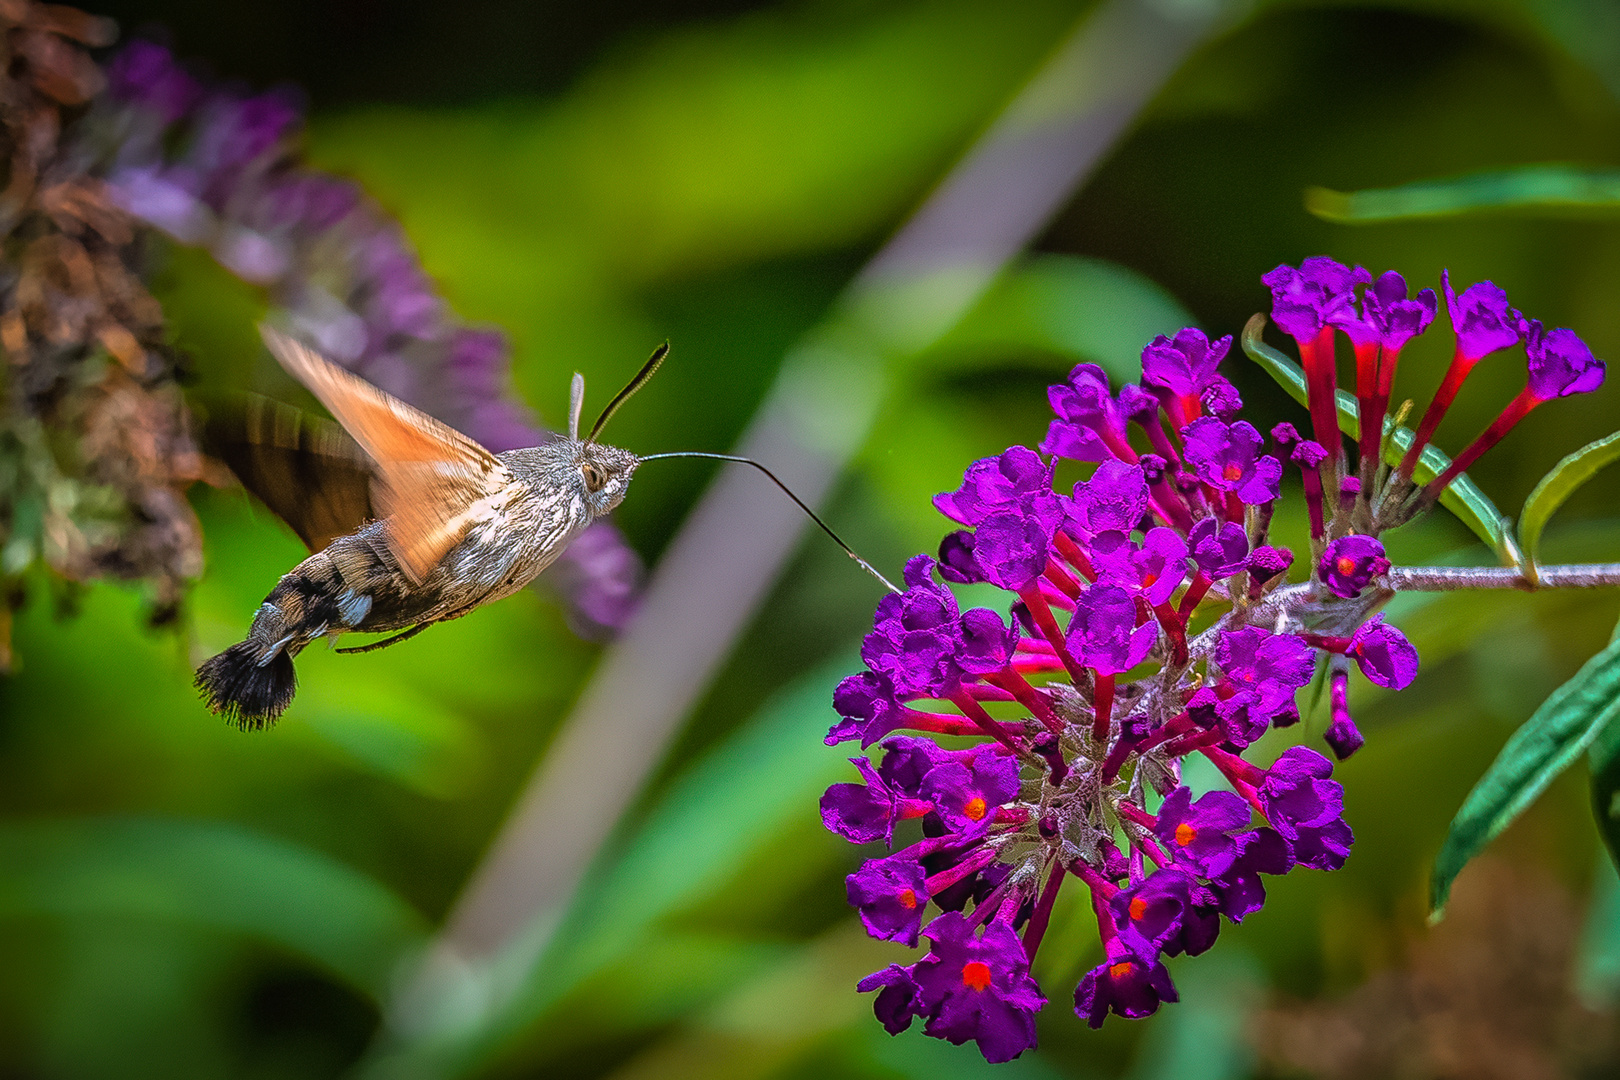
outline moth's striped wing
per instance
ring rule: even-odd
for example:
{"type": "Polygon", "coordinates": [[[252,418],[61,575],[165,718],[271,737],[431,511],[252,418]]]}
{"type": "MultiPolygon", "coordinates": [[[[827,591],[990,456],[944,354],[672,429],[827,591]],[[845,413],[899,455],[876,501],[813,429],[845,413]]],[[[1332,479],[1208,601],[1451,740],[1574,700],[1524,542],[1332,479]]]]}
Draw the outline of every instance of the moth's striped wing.
{"type": "Polygon", "coordinates": [[[294,529],[312,552],[322,550],[335,538],[355,531],[374,518],[370,492],[375,470],[370,458],[340,426],[285,404],[251,394],[240,407],[210,409],[204,435],[209,450],[224,460],[244,486],[294,529]]]}
{"type": "Polygon", "coordinates": [[[481,514],[491,513],[490,498],[516,480],[494,455],[473,440],[328,361],[317,352],[270,327],[261,327],[262,337],[279,362],[326,406],[377,466],[372,495],[378,512],[387,519],[390,547],[406,573],[417,582],[424,579],[481,514]]]}

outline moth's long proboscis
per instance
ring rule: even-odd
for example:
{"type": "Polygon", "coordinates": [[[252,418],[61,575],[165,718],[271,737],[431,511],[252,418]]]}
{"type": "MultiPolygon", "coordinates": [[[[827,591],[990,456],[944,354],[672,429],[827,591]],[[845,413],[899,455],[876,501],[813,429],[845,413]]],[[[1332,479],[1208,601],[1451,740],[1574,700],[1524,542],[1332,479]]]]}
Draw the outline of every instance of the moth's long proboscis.
{"type": "Polygon", "coordinates": [[[650,380],[669,353],[670,344],[666,342],[657,348],[638,372],[608,404],[598,418],[584,441],[588,444],[594,442],[608,421],[621,405],[650,380]]]}
{"type": "Polygon", "coordinates": [[[892,592],[898,593],[902,592],[838,536],[835,531],[766,466],[750,458],[719,453],[690,451],[692,452],[669,452],[640,457],[639,462],[669,458],[701,458],[746,464],[760,471],[786,494],[855,562],[892,592]]]}

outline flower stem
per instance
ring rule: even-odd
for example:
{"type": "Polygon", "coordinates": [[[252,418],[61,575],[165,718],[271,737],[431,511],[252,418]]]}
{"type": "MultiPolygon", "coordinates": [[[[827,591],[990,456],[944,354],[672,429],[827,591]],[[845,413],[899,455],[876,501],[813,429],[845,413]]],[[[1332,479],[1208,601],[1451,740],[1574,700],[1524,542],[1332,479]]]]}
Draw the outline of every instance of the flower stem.
{"type": "Polygon", "coordinates": [[[1051,732],[1060,733],[1065,729],[1065,724],[1052,710],[1046,697],[1038,691],[1014,668],[985,676],[988,681],[1008,691],[1051,732]]]}
{"type": "Polygon", "coordinates": [[[1093,701],[1094,711],[1093,738],[1100,743],[1107,739],[1110,728],[1115,685],[1114,674],[1098,672],[1095,679],[1093,701]]]}
{"type": "Polygon", "coordinates": [[[984,733],[993,737],[1021,758],[1027,758],[1028,752],[1015,741],[1012,732],[1002,724],[990,716],[978,702],[966,694],[959,691],[949,699],[984,733]]]}
{"type": "Polygon", "coordinates": [[[1339,457],[1342,452],[1342,440],[1337,423],[1336,382],[1334,347],[1334,331],[1332,327],[1322,327],[1315,339],[1297,339],[1307,380],[1308,404],[1315,440],[1329,452],[1329,462],[1339,457]]]}
{"type": "Polygon", "coordinates": [[[1443,379],[1421,420],[1413,440],[1399,467],[1399,474],[1403,480],[1410,480],[1418,459],[1455,398],[1456,394],[1478,360],[1465,356],[1459,346],[1443,379]]]}
{"type": "Polygon", "coordinates": [[[1453,568],[1449,567],[1395,567],[1384,575],[1383,581],[1392,591],[1451,591],[1471,589],[1517,589],[1528,591],[1538,587],[1563,588],[1592,588],[1620,586],[1620,563],[1537,566],[1537,582],[1530,582],[1518,569],[1506,567],[1453,568]]]}
{"type": "Polygon", "coordinates": [[[1048,925],[1052,909],[1066,872],[1061,865],[1054,862],[1049,873],[1046,883],[1034,908],[1024,936],[1024,945],[1027,959],[1032,961],[1038,949],[1048,925]]]}
{"type": "Polygon", "coordinates": [[[1423,489],[1423,497],[1432,502],[1452,481],[1499,441],[1542,400],[1526,386],[1498,416],[1446,469],[1423,489]]]}

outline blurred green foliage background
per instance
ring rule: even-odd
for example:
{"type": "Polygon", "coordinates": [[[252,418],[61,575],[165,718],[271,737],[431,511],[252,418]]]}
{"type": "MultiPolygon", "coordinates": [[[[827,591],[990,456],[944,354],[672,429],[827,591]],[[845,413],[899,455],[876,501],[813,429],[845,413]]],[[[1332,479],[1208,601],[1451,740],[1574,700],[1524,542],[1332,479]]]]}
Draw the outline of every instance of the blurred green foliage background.
{"type": "MultiPolygon", "coordinates": [[[[304,655],[298,704],[274,731],[244,735],[204,714],[189,686],[193,662],[238,637],[263,594],[303,553],[295,537],[239,492],[197,489],[209,560],[179,633],[143,630],[141,596],[109,585],[71,596],[37,579],[15,632],[20,668],[0,691],[0,1077],[319,1077],[380,1070],[367,1047],[405,1045],[387,1075],[934,1078],[989,1074],[973,1049],[883,1034],[852,984],[905,951],[864,939],[844,905],[842,879],[860,856],[820,828],[815,798],[848,767],[819,741],[876,595],[824,538],[808,537],[600,859],[545,969],[527,972],[514,1008],[450,1057],[411,1057],[409,1034],[379,1029],[410,961],[452,902],[584,683],[599,649],[572,636],[557,608],[532,590],[374,656],[304,655]]],[[[183,56],[207,57],[222,75],[301,85],[311,101],[310,161],[358,179],[399,218],[456,311],[512,335],[517,393],[556,426],[572,370],[613,387],[666,337],[675,360],[615,423],[614,442],[639,451],[730,448],[793,345],[1088,8],[1070,0],[955,0],[544,4],[133,0],[98,6],[129,29],[160,23],[183,56]]],[[[1528,314],[1579,331],[1602,357],[1620,357],[1620,218],[1511,212],[1353,227],[1312,218],[1301,199],[1310,184],[1345,191],[1538,161],[1620,166],[1620,14],[1603,0],[1252,5],[1200,45],[1014,270],[952,334],[908,366],[826,516],[880,567],[935,546],[945,526],[927,503],[973,459],[1043,435],[1046,386],[1084,358],[1130,380],[1140,345],[1186,320],[1231,334],[1269,302],[1259,274],[1316,252],[1438,286],[1439,271],[1497,281],[1528,314]]],[[[1204,957],[1173,968],[1186,1000],[1149,1021],[1086,1029],[1064,1002],[1097,950],[1081,912],[1055,924],[1035,971],[1049,997],[1040,1051],[1000,1070],[1006,1077],[1473,1076],[1614,1075],[1620,914],[1579,774],[1567,776],[1461,880],[1449,923],[1423,927],[1426,872],[1456,806],[1517,724],[1610,637],[1618,601],[1603,593],[1403,598],[1391,614],[1421,650],[1424,674],[1398,698],[1361,684],[1367,748],[1340,770],[1358,843],[1346,870],[1275,878],[1268,906],[1204,957]]],[[[279,388],[252,329],[264,301],[197,252],[169,251],[154,286],[202,388],[279,388]]],[[[1617,426],[1613,387],[1538,411],[1471,474],[1510,514],[1558,457],[1617,426]]],[[[651,563],[713,473],[690,463],[643,473],[616,519],[651,563]]],[[[1546,533],[1547,560],[1620,560],[1619,474],[1583,488],[1546,533]]],[[[1438,435],[1455,451],[1520,387],[1515,363],[1478,372],[1438,435]]],[[[1492,558],[1443,512],[1390,538],[1396,562],[1492,558]]],[[[1258,425],[1299,411],[1237,355],[1228,363],[1258,425]]],[[[1438,333],[1408,349],[1398,393],[1425,398],[1448,357],[1438,333]]]]}

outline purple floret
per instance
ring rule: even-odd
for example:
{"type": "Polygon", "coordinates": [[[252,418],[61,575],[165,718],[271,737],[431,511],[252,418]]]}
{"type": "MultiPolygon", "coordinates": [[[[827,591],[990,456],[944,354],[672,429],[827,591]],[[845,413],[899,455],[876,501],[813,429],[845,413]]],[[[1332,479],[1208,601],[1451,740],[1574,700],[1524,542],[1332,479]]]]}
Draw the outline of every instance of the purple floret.
{"type": "Polygon", "coordinates": [[[1531,320],[1526,323],[1526,350],[1528,362],[1528,383],[1531,394],[1543,401],[1575,394],[1595,391],[1603,384],[1606,373],[1606,362],[1596,358],[1584,341],[1571,330],[1563,328],[1545,331],[1540,321],[1531,320]]]}
{"type": "Polygon", "coordinates": [[[883,859],[866,860],[857,872],[846,877],[847,902],[857,909],[861,922],[871,937],[903,943],[908,947],[915,947],[928,898],[923,867],[911,859],[892,856],[883,859]]]}
{"type": "Polygon", "coordinates": [[[1050,533],[1036,518],[1012,512],[999,511],[984,518],[975,534],[974,557],[988,581],[1004,589],[1017,592],[1033,584],[1043,574],[1050,556],[1050,533]]]}
{"type": "Polygon", "coordinates": [[[1289,842],[1294,860],[1300,865],[1318,869],[1336,869],[1343,865],[1353,840],[1353,834],[1343,819],[1343,786],[1331,780],[1332,764],[1323,756],[1308,748],[1296,746],[1284,752],[1271,767],[1257,794],[1271,826],[1289,842]]]}
{"type": "Polygon", "coordinates": [[[1270,288],[1273,296],[1272,321],[1284,332],[1300,341],[1311,340],[1325,327],[1340,319],[1354,316],[1355,286],[1370,281],[1370,274],[1359,266],[1353,270],[1328,257],[1314,256],[1304,260],[1298,269],[1284,264],[1263,275],[1262,282],[1270,288]]]}
{"type": "Polygon", "coordinates": [[[1218,580],[1231,575],[1246,567],[1249,554],[1248,536],[1241,524],[1230,522],[1219,522],[1213,517],[1204,517],[1194,523],[1187,537],[1193,559],[1201,571],[1218,580]]]}
{"type": "Polygon", "coordinates": [[[1029,963],[1017,934],[1005,922],[993,921],[975,938],[973,924],[958,912],[948,912],[932,921],[923,933],[933,944],[928,955],[912,968],[911,977],[917,988],[915,1013],[928,1016],[925,1033],[959,1045],[972,1038],[987,1061],[995,1064],[1013,1059],[1037,1044],[1034,1017],[1046,1000],[1029,972],[1029,963]]]}
{"type": "Polygon", "coordinates": [[[1232,340],[1230,334],[1212,343],[1201,329],[1190,327],[1178,331],[1173,339],[1162,335],[1155,338],[1142,352],[1142,382],[1144,386],[1160,389],[1179,397],[1199,397],[1218,377],[1217,367],[1229,350],[1232,340]]]}
{"type": "Polygon", "coordinates": [[[1156,959],[1143,959],[1121,949],[1111,949],[1109,959],[1086,974],[1077,987],[1075,994],[1075,1012],[1093,1028],[1100,1028],[1109,1012],[1131,1019],[1146,1017],[1156,1012],[1162,1002],[1177,1002],[1179,998],[1165,966],[1156,959]]]}
{"type": "Polygon", "coordinates": [[[1121,540],[1108,546],[1093,545],[1091,562],[1107,584],[1121,587],[1133,594],[1143,596],[1152,607],[1166,603],[1186,577],[1187,546],[1180,534],[1170,528],[1156,527],[1147,532],[1140,547],[1121,540]]]}
{"type": "Polygon", "coordinates": [[[1159,811],[1155,832],[1176,862],[1190,868],[1202,877],[1213,878],[1227,872],[1237,855],[1236,840],[1229,834],[1250,824],[1250,808],[1237,795],[1226,791],[1209,791],[1193,803],[1191,788],[1179,786],[1166,797],[1159,811]]]}
{"type": "Polygon", "coordinates": [[[1415,299],[1407,299],[1407,283],[1400,274],[1392,270],[1382,275],[1366,289],[1362,304],[1362,313],[1359,317],[1353,310],[1336,315],[1330,321],[1349,336],[1356,345],[1377,344],[1390,353],[1398,351],[1414,337],[1420,335],[1432,322],[1437,312],[1437,297],[1432,289],[1422,289],[1415,299]]]}
{"type": "Polygon", "coordinates": [[[1324,551],[1319,567],[1320,579],[1332,594],[1352,599],[1375,578],[1387,572],[1391,565],[1381,542],[1371,536],[1351,534],[1330,542],[1324,551]]]}
{"type": "Polygon", "coordinates": [[[1008,626],[997,612],[986,608],[974,608],[963,614],[960,620],[963,644],[957,660],[966,672],[981,674],[999,672],[1010,662],[1017,645],[1019,635],[1017,626],[1008,626]]]}
{"type": "Polygon", "coordinates": [[[1073,369],[1067,382],[1049,387],[1049,401],[1058,419],[1051,422],[1048,433],[1041,445],[1042,452],[1078,461],[1105,461],[1115,456],[1104,433],[1123,439],[1123,424],[1112,397],[1107,375],[1097,364],[1082,364],[1073,369]]]}
{"type": "Polygon", "coordinates": [[[1272,501],[1278,497],[1282,464],[1275,458],[1261,453],[1264,441],[1258,430],[1244,420],[1230,425],[1212,417],[1202,417],[1182,430],[1186,458],[1201,480],[1217,490],[1235,493],[1245,504],[1255,505],[1272,501]]]}
{"type": "Polygon", "coordinates": [[[1080,597],[1068,627],[1067,645],[1083,665],[1103,674],[1116,674],[1129,670],[1145,660],[1157,639],[1158,625],[1152,621],[1136,626],[1136,603],[1127,591],[1117,586],[1098,584],[1086,590],[1080,597]]]}
{"type": "Polygon", "coordinates": [[[1032,509],[1050,514],[1056,509],[1051,484],[1052,469],[1036,453],[1022,446],[1013,446],[999,455],[974,462],[966,471],[962,485],[954,492],[940,493],[934,497],[934,504],[941,513],[963,525],[977,525],[993,512],[1005,510],[1023,513],[1032,509]]]}
{"type": "Polygon", "coordinates": [[[1347,654],[1356,661],[1363,674],[1377,685],[1396,690],[1404,689],[1416,676],[1419,666],[1417,650],[1400,631],[1384,621],[1384,615],[1380,613],[1361,625],[1352,637],[1347,654]]]}
{"type": "Polygon", "coordinates": [[[918,987],[912,976],[911,968],[892,964],[886,968],[865,977],[857,985],[857,991],[863,993],[879,991],[874,1003],[874,1014],[892,1036],[908,1029],[913,1018],[918,1015],[918,987]]]}
{"type": "Polygon", "coordinates": [[[1292,551],[1271,546],[1260,546],[1252,552],[1245,564],[1255,583],[1264,585],[1287,571],[1291,565],[1294,557],[1292,551]]]}
{"type": "Polygon", "coordinates": [[[872,671],[887,677],[899,697],[936,697],[950,694],[959,683],[961,671],[956,658],[962,642],[956,602],[949,590],[932,580],[933,559],[921,554],[908,561],[905,570],[906,592],[884,596],[877,605],[873,630],[863,639],[862,658],[872,671]]]}
{"type": "Polygon", "coordinates": [[[824,824],[828,829],[853,843],[861,844],[880,840],[890,844],[898,809],[896,794],[890,790],[866,758],[852,758],[851,762],[861,774],[866,783],[840,783],[829,786],[821,800],[821,813],[824,824]]]}
{"type": "Polygon", "coordinates": [[[946,580],[960,584],[976,584],[987,580],[983,570],[978,563],[974,553],[976,542],[974,534],[966,530],[954,530],[942,539],[938,554],[940,576],[946,580]]]}
{"type": "Polygon", "coordinates": [[[1069,509],[1069,526],[1083,540],[1105,532],[1131,533],[1140,526],[1148,512],[1150,500],[1147,482],[1141,466],[1117,461],[1107,461],[1100,465],[1090,479],[1075,486],[1069,509]]]}
{"type": "Polygon", "coordinates": [[[1521,339],[1521,317],[1510,305],[1505,292],[1491,281],[1481,281],[1470,286],[1459,295],[1452,290],[1448,270],[1442,272],[1442,283],[1450,320],[1456,335],[1458,351],[1467,359],[1476,360],[1488,354],[1517,345],[1521,339]]]}
{"type": "Polygon", "coordinates": [[[1120,940],[1134,955],[1153,956],[1162,951],[1181,951],[1173,946],[1179,944],[1193,904],[1192,895],[1195,883],[1189,874],[1177,868],[1163,868],[1154,872],[1141,881],[1117,892],[1109,903],[1120,940]]]}
{"type": "Polygon", "coordinates": [[[913,736],[894,736],[883,741],[885,755],[878,769],[878,774],[890,790],[906,798],[922,799],[922,785],[927,775],[934,767],[951,759],[951,753],[941,748],[930,739],[913,736]]]}
{"type": "Polygon", "coordinates": [[[902,725],[905,711],[894,695],[893,686],[885,676],[868,671],[843,678],[833,693],[833,706],[842,719],[830,729],[824,741],[829,746],[852,739],[859,739],[863,750],[902,725]]]}
{"type": "Polygon", "coordinates": [[[1295,692],[1309,683],[1314,673],[1315,663],[1311,649],[1295,635],[1274,635],[1263,627],[1247,626],[1234,631],[1222,631],[1216,654],[1217,662],[1223,674],[1240,690],[1248,690],[1258,694],[1260,707],[1266,714],[1274,714],[1292,706],[1295,692]]]}
{"type": "Polygon", "coordinates": [[[1216,895],[1219,911],[1236,924],[1248,916],[1264,905],[1265,893],[1259,874],[1279,875],[1286,873],[1294,864],[1287,842],[1272,828],[1262,827],[1236,836],[1237,856],[1229,870],[1211,880],[1211,890],[1216,895]]]}
{"type": "Polygon", "coordinates": [[[996,744],[986,744],[974,749],[971,756],[950,760],[937,765],[927,774],[922,787],[923,797],[932,803],[940,819],[950,832],[979,833],[987,829],[993,820],[996,808],[1015,798],[1019,790],[1019,766],[1016,759],[998,753],[996,744]]]}

